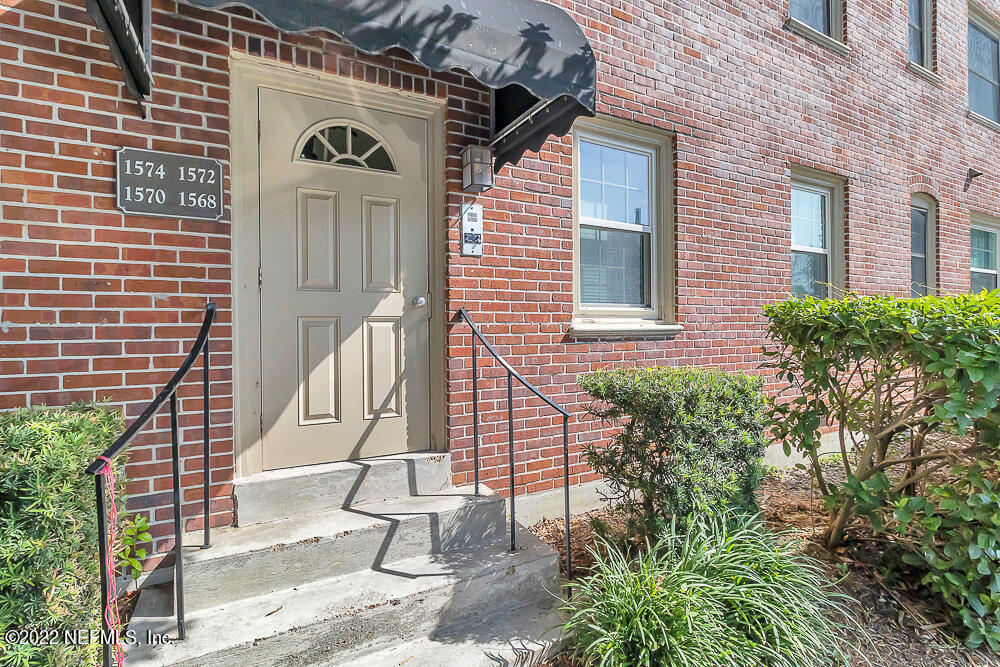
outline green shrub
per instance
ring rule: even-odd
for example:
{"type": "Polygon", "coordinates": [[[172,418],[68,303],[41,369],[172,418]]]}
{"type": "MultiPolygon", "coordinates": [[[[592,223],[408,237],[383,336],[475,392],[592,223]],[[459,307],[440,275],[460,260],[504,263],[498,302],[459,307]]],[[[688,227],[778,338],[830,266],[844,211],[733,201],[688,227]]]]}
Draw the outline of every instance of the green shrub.
{"type": "Polygon", "coordinates": [[[962,457],[996,455],[1000,426],[1000,291],[987,293],[911,299],[850,294],[839,300],[796,298],[766,307],[772,345],[766,349],[779,378],[788,381],[787,397],[774,402],[772,417],[775,437],[785,442],[786,453],[793,447],[809,456],[814,474],[831,510],[828,544],[835,547],[843,541],[845,528],[852,513],[875,517],[886,498],[899,493],[913,493],[929,475],[955,465],[962,457]],[[847,481],[839,488],[826,483],[818,458],[821,425],[836,421],[847,481]],[[928,444],[946,439],[929,437],[938,432],[965,433],[973,428],[981,437],[972,445],[957,438],[928,452],[928,444]],[[890,445],[906,439],[908,451],[901,455],[890,445]]]}
{"type": "Polygon", "coordinates": [[[610,500],[619,503],[631,515],[636,531],[651,535],[675,518],[682,519],[698,508],[705,511],[755,507],[754,492],[761,475],[760,460],[766,446],[764,437],[762,379],[713,369],[682,367],[603,369],[580,377],[580,384],[595,400],[590,412],[608,423],[622,427],[607,445],[591,444],[584,449],[587,462],[610,485],[610,500]]]}
{"type": "Polygon", "coordinates": [[[769,533],[757,518],[727,521],[726,516],[694,519],[685,534],[669,528],[661,542],[631,560],[611,544],[601,542],[593,552],[595,562],[593,574],[571,584],[574,593],[564,607],[570,618],[563,627],[575,656],[586,664],[611,667],[666,666],[703,667],[761,665],[787,667],[830,664],[832,660],[844,660],[838,634],[861,637],[858,625],[848,625],[848,598],[834,590],[814,561],[797,553],[797,545],[769,533]]]}
{"type": "Polygon", "coordinates": [[[924,570],[923,583],[939,593],[968,632],[966,644],[978,648],[984,641],[996,652],[1000,647],[1000,484],[996,481],[998,466],[994,461],[988,469],[980,463],[952,470],[954,482],[928,488],[923,496],[902,496],[892,499],[893,515],[886,520],[887,528],[893,530],[910,550],[902,559],[924,570]]]}
{"type": "Polygon", "coordinates": [[[827,545],[836,546],[844,541],[847,522],[853,516],[868,517],[873,527],[912,550],[905,560],[927,569],[923,581],[940,594],[968,630],[968,644],[1000,643],[1000,574],[996,544],[1000,514],[995,485],[981,474],[1000,456],[1000,291],[976,294],[908,299],[850,294],[840,300],[793,299],[767,307],[771,339],[778,345],[768,351],[780,378],[788,380],[790,400],[777,400],[773,407],[774,434],[810,457],[813,473],[831,511],[827,545]],[[818,457],[819,429],[825,421],[836,421],[846,481],[837,486],[826,483],[818,457]],[[952,469],[951,483],[922,489],[931,475],[945,476],[952,469]]]}
{"type": "Polygon", "coordinates": [[[59,644],[48,646],[10,645],[3,639],[5,630],[28,628],[65,630],[100,629],[100,599],[94,481],[83,469],[124,430],[119,413],[93,406],[74,406],[61,409],[26,409],[0,414],[0,595],[0,666],[77,666],[98,663],[96,644],[78,647],[59,644]]]}

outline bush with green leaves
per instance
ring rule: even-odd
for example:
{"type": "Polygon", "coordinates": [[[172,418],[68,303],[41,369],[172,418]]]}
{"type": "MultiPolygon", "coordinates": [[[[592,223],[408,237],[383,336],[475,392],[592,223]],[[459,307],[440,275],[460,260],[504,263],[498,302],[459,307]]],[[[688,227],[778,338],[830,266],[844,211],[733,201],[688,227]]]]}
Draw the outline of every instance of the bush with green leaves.
{"type": "Polygon", "coordinates": [[[909,551],[901,557],[905,562],[919,568],[924,573],[922,583],[941,595],[956,618],[968,631],[966,642],[970,647],[977,647],[986,642],[993,651],[1000,649],[1000,483],[997,479],[1000,466],[994,461],[988,465],[977,463],[952,470],[953,483],[929,486],[920,496],[898,495],[888,500],[893,513],[885,521],[885,531],[896,534],[909,551]]]}
{"type": "Polygon", "coordinates": [[[662,666],[719,667],[826,665],[845,661],[841,640],[863,641],[863,631],[851,620],[851,599],[836,591],[816,562],[799,552],[799,545],[783,535],[772,535],[757,517],[730,516],[694,518],[684,533],[672,527],[656,545],[632,558],[607,542],[600,542],[592,552],[596,563],[591,574],[571,584],[572,595],[563,607],[568,617],[563,629],[574,656],[585,664],[612,667],[662,666]]]}
{"type": "Polygon", "coordinates": [[[761,476],[760,462],[765,446],[763,381],[756,377],[713,369],[686,367],[605,369],[580,376],[580,385],[594,398],[590,412],[609,424],[620,428],[608,443],[592,443],[584,448],[587,463],[604,478],[610,489],[609,500],[619,504],[629,514],[635,531],[651,536],[675,519],[682,520],[695,510],[716,511],[734,508],[755,509],[754,492],[761,476]]]}
{"type": "Polygon", "coordinates": [[[827,544],[841,545],[851,515],[874,515],[892,494],[916,494],[923,480],[973,457],[992,457],[997,453],[1000,418],[1000,291],[976,294],[908,299],[850,294],[841,299],[794,298],[764,308],[769,319],[769,365],[788,386],[773,404],[773,432],[788,454],[793,447],[808,456],[816,481],[831,510],[827,544]],[[826,483],[819,460],[820,430],[828,423],[836,423],[846,482],[839,486],[826,483]],[[975,438],[940,438],[941,433],[975,434],[975,438]]]}
{"type": "Polygon", "coordinates": [[[28,628],[66,630],[100,629],[100,601],[94,478],[83,471],[124,429],[120,413],[96,406],[73,406],[59,409],[24,409],[0,414],[0,611],[0,664],[4,667],[76,667],[98,663],[98,646],[10,644],[3,638],[6,630],[28,628]]]}
{"type": "Polygon", "coordinates": [[[969,645],[1000,642],[1000,572],[997,545],[1000,508],[996,498],[996,464],[1000,448],[1000,291],[911,299],[849,294],[841,300],[793,299],[767,307],[771,340],[777,345],[768,350],[779,378],[789,382],[785,397],[775,401],[772,414],[775,436],[809,456],[813,474],[831,512],[827,539],[829,547],[841,544],[852,515],[869,519],[873,529],[910,548],[906,561],[925,569],[923,582],[939,593],[965,627],[969,645]],[[835,422],[846,482],[828,485],[819,462],[820,427],[835,422]]]}

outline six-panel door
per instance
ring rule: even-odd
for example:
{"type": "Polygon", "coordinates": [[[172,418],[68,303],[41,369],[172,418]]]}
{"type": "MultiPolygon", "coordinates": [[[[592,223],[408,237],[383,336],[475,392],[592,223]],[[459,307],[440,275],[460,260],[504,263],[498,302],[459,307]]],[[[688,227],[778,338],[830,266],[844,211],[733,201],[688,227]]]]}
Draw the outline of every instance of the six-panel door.
{"type": "Polygon", "coordinates": [[[427,129],[425,120],[261,87],[259,96],[260,134],[261,341],[263,470],[402,452],[428,448],[428,308],[417,304],[428,294],[427,199],[427,129]]]}

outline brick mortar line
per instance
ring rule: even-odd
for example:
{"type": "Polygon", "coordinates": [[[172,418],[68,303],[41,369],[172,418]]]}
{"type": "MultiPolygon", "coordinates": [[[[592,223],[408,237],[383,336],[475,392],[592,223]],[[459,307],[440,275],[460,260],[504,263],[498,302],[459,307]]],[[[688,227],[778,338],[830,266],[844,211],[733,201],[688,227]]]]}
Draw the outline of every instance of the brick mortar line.
{"type": "MultiPolygon", "coordinates": [[[[0,99],[21,102],[27,101],[56,109],[66,109],[156,125],[163,124],[181,128],[190,126],[170,121],[159,121],[148,118],[143,120],[137,116],[120,112],[105,111],[88,106],[83,107],[62,102],[47,100],[27,100],[21,95],[16,96],[3,94],[0,99]]],[[[26,85],[63,91],[83,97],[89,102],[94,99],[116,104],[122,100],[121,95],[104,95],[100,93],[61,86],[57,81],[50,83],[41,83],[23,79],[7,79],[21,85],[26,85]]],[[[147,110],[179,111],[188,114],[209,118],[229,119],[228,115],[201,110],[195,110],[149,103],[147,110]]],[[[187,99],[229,106],[229,99],[213,97],[207,95],[197,96],[185,93],[171,91],[165,94],[176,96],[178,100],[187,99]]],[[[83,75],[57,70],[56,74],[62,74],[106,84],[107,79],[99,78],[95,75],[83,75]]],[[[4,113],[10,117],[42,120],[37,117],[14,113],[4,113]]],[[[110,128],[96,128],[91,125],[67,123],[67,125],[97,130],[107,130],[110,128]]],[[[162,139],[155,135],[140,135],[149,139],[162,139]]],[[[179,77],[164,77],[181,81],[187,80],[179,77]]],[[[14,64],[16,61],[0,60],[14,64]]],[[[225,91],[223,86],[214,86],[225,91]]],[[[220,146],[224,144],[209,144],[220,146]]]]}
{"type": "MultiPolygon", "coordinates": [[[[211,234],[179,230],[175,231],[166,231],[158,228],[118,227],[110,227],[103,225],[90,225],[73,223],[73,229],[89,230],[93,231],[119,229],[141,233],[178,235],[184,237],[212,239],[230,239],[231,235],[219,233],[211,234]]],[[[196,250],[200,248],[207,251],[232,252],[231,250],[214,249],[205,247],[160,245],[154,243],[142,244],[118,242],[105,244],[122,248],[137,249],[148,249],[152,247],[160,247],[166,249],[181,249],[196,250]]],[[[0,236],[0,242],[4,239],[22,238],[27,241],[41,243],[54,243],[58,245],[91,244],[99,243],[92,239],[88,241],[54,238],[8,237],[0,236]]],[[[20,224],[25,227],[24,232],[31,228],[54,228],[65,229],[67,223],[63,223],[43,221],[6,221],[12,224],[20,224]]],[[[91,212],[94,208],[66,207],[66,210],[85,212],[91,212]]],[[[8,202],[4,201],[3,204],[10,204],[22,206],[28,206],[27,202],[8,202]]],[[[32,189],[31,192],[37,192],[60,191],[57,189],[50,189],[40,190],[32,189]]],[[[114,212],[120,213],[124,216],[129,216],[114,208],[114,212]]],[[[46,205],[32,203],[31,207],[46,205]]],[[[207,222],[226,222],[221,220],[207,222]]],[[[185,219],[199,221],[195,219],[185,219]]]]}

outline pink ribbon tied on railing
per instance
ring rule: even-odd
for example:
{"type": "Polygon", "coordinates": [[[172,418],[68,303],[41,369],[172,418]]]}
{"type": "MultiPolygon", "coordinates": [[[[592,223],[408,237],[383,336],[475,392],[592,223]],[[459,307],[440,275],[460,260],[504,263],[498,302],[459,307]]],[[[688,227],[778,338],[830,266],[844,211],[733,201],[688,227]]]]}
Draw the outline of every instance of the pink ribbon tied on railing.
{"type": "Polygon", "coordinates": [[[109,578],[109,586],[107,594],[107,598],[104,602],[104,617],[106,625],[112,632],[115,642],[113,646],[114,657],[118,667],[124,667],[124,655],[121,643],[121,624],[117,601],[117,578],[115,573],[114,550],[116,535],[118,514],[115,499],[115,478],[110,459],[100,455],[97,459],[106,462],[99,474],[103,476],[108,496],[108,544],[106,552],[106,565],[109,578]]]}

